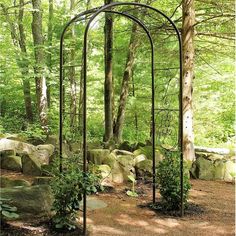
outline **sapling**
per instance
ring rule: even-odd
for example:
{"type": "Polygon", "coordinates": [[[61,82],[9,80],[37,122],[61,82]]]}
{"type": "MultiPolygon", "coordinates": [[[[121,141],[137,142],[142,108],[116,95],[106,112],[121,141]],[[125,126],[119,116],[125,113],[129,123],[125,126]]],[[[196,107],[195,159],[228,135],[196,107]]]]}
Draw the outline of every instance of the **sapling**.
{"type": "Polygon", "coordinates": [[[134,197],[138,197],[138,195],[136,191],[135,190],[135,186],[136,182],[135,178],[131,175],[128,176],[129,179],[132,183],[132,190],[133,191],[129,190],[125,193],[129,196],[134,197]]]}

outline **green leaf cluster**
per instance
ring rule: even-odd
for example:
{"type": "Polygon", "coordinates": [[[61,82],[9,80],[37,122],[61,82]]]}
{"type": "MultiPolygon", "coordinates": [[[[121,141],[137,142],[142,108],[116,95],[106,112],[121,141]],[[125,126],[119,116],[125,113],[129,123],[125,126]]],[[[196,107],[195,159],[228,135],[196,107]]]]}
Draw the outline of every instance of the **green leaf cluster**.
{"type": "MultiPolygon", "coordinates": [[[[164,157],[163,161],[160,162],[156,170],[157,176],[157,181],[159,190],[162,197],[162,201],[163,205],[166,210],[176,210],[180,209],[181,203],[181,197],[180,174],[180,153],[176,151],[162,150],[164,157]]],[[[184,206],[186,206],[188,198],[188,194],[191,187],[190,182],[188,171],[186,164],[184,164],[183,175],[183,198],[184,206]]]]}
{"type": "Polygon", "coordinates": [[[17,207],[13,206],[9,203],[7,203],[11,200],[9,199],[8,199],[0,197],[0,207],[1,217],[1,221],[5,222],[4,221],[6,220],[19,218],[18,217],[20,216],[16,213],[17,211],[17,207]]]}
{"type": "Polygon", "coordinates": [[[69,158],[63,162],[63,169],[62,173],[57,170],[52,171],[54,176],[54,177],[50,184],[55,198],[52,210],[54,210],[55,214],[52,219],[53,226],[57,229],[62,230],[72,230],[76,228],[76,220],[80,206],[80,202],[82,201],[84,191],[87,195],[94,193],[98,191],[99,187],[100,176],[92,173],[83,173],[80,163],[78,161],[78,156],[74,156],[76,157],[69,158]]]}

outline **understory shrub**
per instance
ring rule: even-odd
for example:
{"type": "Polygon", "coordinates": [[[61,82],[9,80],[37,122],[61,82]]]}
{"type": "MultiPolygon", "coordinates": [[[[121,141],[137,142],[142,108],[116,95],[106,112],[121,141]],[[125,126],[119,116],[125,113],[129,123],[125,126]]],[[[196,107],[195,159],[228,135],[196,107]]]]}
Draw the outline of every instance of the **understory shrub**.
{"type": "MultiPolygon", "coordinates": [[[[164,159],[159,164],[156,171],[157,175],[157,181],[161,196],[162,196],[162,205],[165,209],[166,210],[176,210],[180,209],[181,204],[181,200],[180,177],[180,152],[174,151],[163,150],[162,152],[164,156],[164,159]]],[[[184,163],[183,174],[183,195],[184,205],[185,207],[188,199],[188,194],[191,187],[190,182],[188,170],[186,163],[184,163]]]]}
{"type": "Polygon", "coordinates": [[[83,173],[81,164],[78,161],[78,157],[68,158],[63,161],[63,171],[60,173],[58,170],[53,172],[54,177],[50,184],[55,198],[53,205],[53,210],[56,212],[52,219],[53,227],[59,230],[72,230],[76,228],[76,220],[81,201],[85,190],[87,195],[93,193],[97,192],[100,181],[100,176],[96,175],[92,173],[83,173]]]}

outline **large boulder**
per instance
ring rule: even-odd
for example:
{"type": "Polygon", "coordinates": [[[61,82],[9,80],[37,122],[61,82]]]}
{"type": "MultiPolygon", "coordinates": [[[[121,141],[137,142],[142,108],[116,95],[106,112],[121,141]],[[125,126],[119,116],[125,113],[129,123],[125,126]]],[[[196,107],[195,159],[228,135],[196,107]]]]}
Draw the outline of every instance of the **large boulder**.
{"type": "Polygon", "coordinates": [[[92,163],[98,165],[99,165],[103,164],[104,160],[109,156],[110,152],[110,150],[106,149],[92,149],[88,151],[88,160],[92,163]]]}
{"type": "Polygon", "coordinates": [[[2,158],[1,159],[1,168],[4,169],[20,172],[22,171],[22,164],[21,157],[12,155],[8,156],[6,156],[2,158]]]}
{"type": "Polygon", "coordinates": [[[136,172],[138,177],[151,177],[152,175],[152,160],[146,159],[145,160],[138,162],[135,167],[136,168],[136,172]]]}
{"type": "Polygon", "coordinates": [[[31,154],[36,151],[36,147],[34,145],[19,141],[7,139],[6,138],[2,138],[1,140],[0,138],[0,151],[7,150],[14,150],[16,154],[20,156],[26,153],[29,154],[31,154]]]}
{"type": "Polygon", "coordinates": [[[52,212],[51,211],[53,200],[53,195],[52,195],[50,187],[46,185],[36,185],[38,186],[25,187],[3,188],[1,190],[1,197],[3,198],[10,199],[11,201],[12,206],[16,206],[17,208],[17,212],[20,216],[19,219],[28,219],[44,217],[51,217],[52,212]]]}
{"type": "Polygon", "coordinates": [[[4,176],[0,176],[0,187],[3,188],[11,187],[22,186],[30,186],[31,184],[27,181],[23,179],[11,179],[8,177],[4,176]]]}
{"type": "Polygon", "coordinates": [[[124,178],[123,169],[118,162],[115,162],[113,168],[111,169],[112,179],[113,182],[116,183],[120,184],[124,182],[125,179],[124,178]]]}
{"type": "Polygon", "coordinates": [[[22,169],[24,174],[29,175],[36,176],[40,176],[42,173],[41,168],[41,164],[39,160],[35,157],[32,155],[31,155],[26,154],[22,156],[22,169]]]}
{"type": "Polygon", "coordinates": [[[39,177],[35,177],[33,182],[32,185],[46,185],[44,184],[49,185],[52,179],[52,177],[44,176],[37,176],[39,177]]]}
{"type": "Polygon", "coordinates": [[[227,181],[234,181],[234,180],[236,176],[236,165],[235,161],[229,160],[225,162],[225,167],[224,180],[227,181]]]}
{"type": "Polygon", "coordinates": [[[102,179],[101,185],[104,186],[112,186],[112,177],[111,168],[107,165],[100,165],[99,164],[98,169],[100,172],[102,179]]]}
{"type": "Polygon", "coordinates": [[[15,156],[16,154],[15,150],[13,149],[6,149],[4,150],[0,150],[0,159],[3,160],[1,159],[9,156],[15,156]]]}
{"type": "Polygon", "coordinates": [[[0,150],[1,156],[6,155],[4,156],[8,155],[9,157],[9,151],[13,153],[10,155],[24,156],[25,154],[33,156],[41,162],[41,164],[49,164],[50,160],[50,157],[53,155],[54,151],[54,146],[50,144],[47,144],[35,146],[34,145],[19,141],[15,140],[5,139],[7,138],[4,138],[0,139],[0,150]],[[5,155],[4,153],[5,151],[5,155]]]}
{"type": "Polygon", "coordinates": [[[193,162],[192,167],[190,170],[192,177],[201,179],[206,180],[220,180],[231,181],[233,180],[235,175],[236,175],[236,164],[234,160],[232,160],[228,157],[223,156],[221,155],[210,153],[196,153],[196,157],[197,157],[195,162],[193,162]]]}
{"type": "Polygon", "coordinates": [[[41,164],[46,164],[47,166],[50,162],[51,161],[50,158],[53,154],[54,153],[54,149],[55,149],[53,145],[51,144],[46,144],[42,145],[38,145],[36,148],[38,150],[31,155],[34,155],[35,156],[40,160],[41,164]]]}

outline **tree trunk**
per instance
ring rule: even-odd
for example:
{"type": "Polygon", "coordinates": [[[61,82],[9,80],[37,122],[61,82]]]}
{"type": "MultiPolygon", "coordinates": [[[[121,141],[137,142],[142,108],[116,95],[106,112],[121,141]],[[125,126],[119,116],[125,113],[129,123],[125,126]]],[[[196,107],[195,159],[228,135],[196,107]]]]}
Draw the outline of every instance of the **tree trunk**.
{"type": "MultiPolygon", "coordinates": [[[[48,24],[47,41],[48,46],[47,61],[47,65],[49,73],[51,76],[52,69],[52,47],[53,29],[53,14],[54,10],[53,6],[54,6],[53,0],[49,0],[48,17],[48,24]]],[[[47,79],[47,100],[48,106],[50,109],[51,100],[51,96],[50,79],[52,77],[50,76],[47,79]]]]}
{"type": "MultiPolygon", "coordinates": [[[[76,113],[77,109],[76,102],[77,98],[76,94],[76,90],[75,71],[75,67],[73,66],[75,63],[75,30],[73,25],[71,28],[71,37],[72,43],[69,58],[71,66],[69,68],[69,72],[70,90],[70,123],[71,131],[73,131],[76,125],[76,113]]],[[[76,1],[72,0],[70,2],[70,11],[72,12],[75,6],[75,2],[76,1]]]]}
{"type": "Polygon", "coordinates": [[[183,18],[182,27],[183,56],[183,115],[183,152],[185,160],[194,160],[195,158],[194,146],[193,119],[192,95],[193,88],[194,70],[194,29],[195,19],[194,0],[183,0],[182,5],[182,14],[183,18]]]}
{"type": "Polygon", "coordinates": [[[35,60],[35,64],[34,69],[35,75],[36,87],[37,105],[39,113],[39,117],[42,128],[47,135],[48,133],[48,129],[47,108],[47,90],[45,72],[45,58],[43,46],[42,22],[42,17],[41,0],[32,0],[33,10],[32,31],[34,46],[35,60]]]}
{"type": "Polygon", "coordinates": [[[29,76],[29,72],[28,65],[29,67],[29,62],[27,58],[27,53],[25,40],[25,36],[23,23],[24,7],[23,9],[24,1],[25,0],[20,0],[19,8],[18,21],[18,25],[19,35],[17,34],[17,30],[14,25],[14,24],[11,20],[7,11],[4,5],[2,3],[1,5],[3,12],[10,27],[11,35],[12,40],[15,47],[20,49],[21,53],[17,52],[16,61],[21,71],[23,84],[23,88],[24,100],[25,105],[26,119],[30,122],[34,121],[33,120],[33,113],[31,97],[31,92],[29,76]]]}
{"type": "Polygon", "coordinates": [[[33,114],[32,107],[31,94],[30,81],[28,77],[29,77],[29,71],[28,67],[29,63],[27,59],[26,60],[27,56],[26,46],[24,28],[23,23],[24,7],[23,9],[24,1],[25,0],[20,0],[20,6],[18,19],[19,33],[19,43],[21,50],[23,58],[22,59],[22,67],[23,87],[24,98],[26,114],[26,117],[29,122],[32,122],[33,120],[33,114]]]}
{"type": "Polygon", "coordinates": [[[138,38],[136,37],[138,25],[134,23],[132,27],[132,31],[130,40],[125,69],[123,76],[121,91],[120,96],[119,105],[117,115],[117,117],[114,128],[114,137],[115,141],[119,143],[120,142],[122,141],[122,134],[125,116],[125,110],[129,89],[129,84],[132,73],[136,49],[138,45],[138,38]]]}
{"type": "MultiPolygon", "coordinates": [[[[83,114],[83,101],[84,89],[83,91],[84,83],[84,77],[83,72],[84,68],[83,57],[83,53],[84,49],[82,49],[82,55],[81,64],[80,81],[80,86],[79,99],[78,116],[78,131],[81,135],[82,134],[83,120],[82,118],[83,114]]],[[[87,11],[90,7],[90,0],[87,0],[86,3],[86,9],[87,11]]],[[[87,20],[87,15],[85,18],[86,22],[87,20]]]]}
{"type": "MultiPolygon", "coordinates": [[[[105,65],[105,72],[104,93],[104,99],[105,121],[105,132],[104,141],[106,142],[113,138],[113,84],[112,63],[112,59],[113,37],[113,22],[112,15],[108,13],[105,13],[105,24],[104,31],[105,41],[104,45],[105,65]]],[[[112,3],[112,0],[105,0],[104,3],[108,4],[112,3]]]]}

